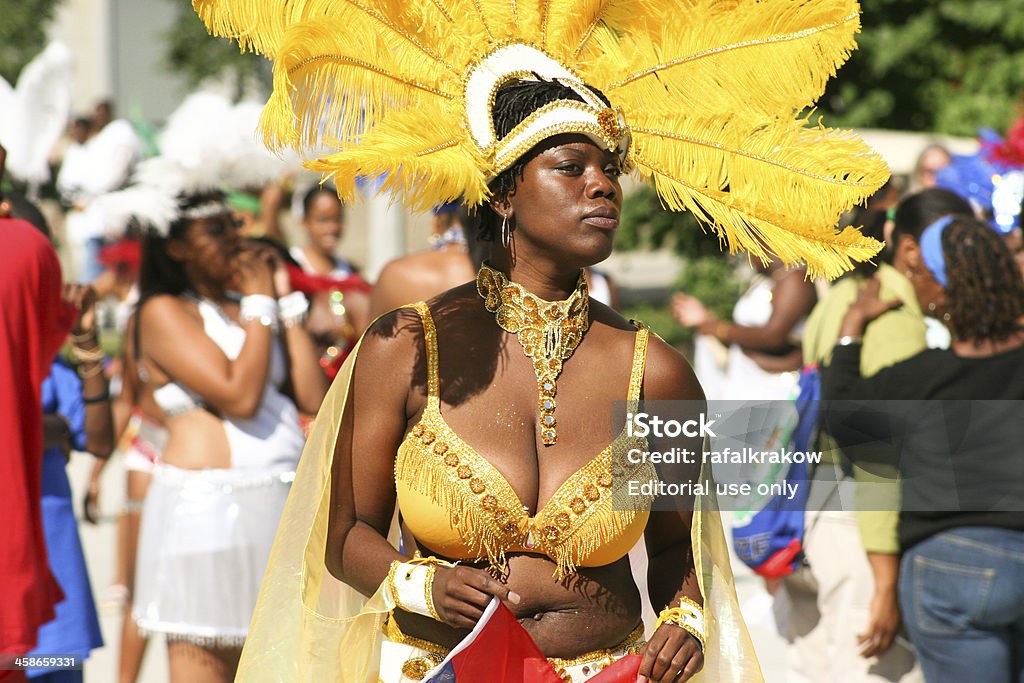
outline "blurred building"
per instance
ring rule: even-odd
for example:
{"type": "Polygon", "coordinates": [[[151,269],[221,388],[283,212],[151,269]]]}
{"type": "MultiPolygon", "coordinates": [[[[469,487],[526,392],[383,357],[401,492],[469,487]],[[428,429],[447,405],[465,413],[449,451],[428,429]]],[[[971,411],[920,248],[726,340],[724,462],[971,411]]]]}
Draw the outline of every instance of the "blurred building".
{"type": "Polygon", "coordinates": [[[162,121],[179,103],[186,91],[183,80],[169,72],[163,61],[164,42],[163,35],[173,21],[177,8],[172,0],[65,0],[59,6],[49,33],[52,39],[60,40],[70,47],[76,58],[76,81],[74,107],[76,113],[88,113],[100,99],[111,98],[116,101],[119,116],[141,117],[151,121],[162,121]]]}

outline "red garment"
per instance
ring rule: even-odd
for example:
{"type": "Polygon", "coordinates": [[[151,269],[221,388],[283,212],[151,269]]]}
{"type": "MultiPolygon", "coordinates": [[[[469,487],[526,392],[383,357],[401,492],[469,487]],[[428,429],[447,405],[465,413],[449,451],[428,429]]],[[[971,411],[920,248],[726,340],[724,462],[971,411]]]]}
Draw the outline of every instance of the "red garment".
{"type": "Polygon", "coordinates": [[[54,618],[54,605],[64,597],[48,566],[41,518],[41,475],[43,447],[41,393],[41,382],[48,376],[50,365],[75,321],[75,310],[63,302],[60,263],[47,237],[23,220],[0,219],[0,238],[4,247],[0,262],[0,473],[0,499],[3,507],[4,527],[0,557],[0,654],[20,654],[34,648],[39,626],[54,618]]]}

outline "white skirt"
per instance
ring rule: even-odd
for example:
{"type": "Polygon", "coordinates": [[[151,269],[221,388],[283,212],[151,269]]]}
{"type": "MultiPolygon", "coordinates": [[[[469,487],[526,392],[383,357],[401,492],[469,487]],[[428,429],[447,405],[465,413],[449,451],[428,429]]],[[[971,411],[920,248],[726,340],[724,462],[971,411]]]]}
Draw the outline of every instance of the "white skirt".
{"type": "Polygon", "coordinates": [[[277,528],[294,473],[228,469],[186,470],[160,463],[155,467],[142,514],[135,583],[133,617],[142,633],[162,633],[173,638],[211,646],[239,646],[244,642],[277,528]]]}

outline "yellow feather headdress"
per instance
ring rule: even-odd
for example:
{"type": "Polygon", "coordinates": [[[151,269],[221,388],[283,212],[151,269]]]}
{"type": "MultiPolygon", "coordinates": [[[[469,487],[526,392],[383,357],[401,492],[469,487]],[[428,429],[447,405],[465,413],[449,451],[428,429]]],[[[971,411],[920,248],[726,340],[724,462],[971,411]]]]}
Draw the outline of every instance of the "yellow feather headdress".
{"type": "Polygon", "coordinates": [[[807,263],[809,274],[833,277],[877,253],[881,245],[851,228],[836,232],[839,215],[869,197],[889,176],[883,160],[854,134],[813,124],[800,114],[820,96],[827,80],[850,55],[860,23],[856,0],[192,0],[211,33],[236,39],[242,48],[260,52],[274,61],[274,91],[262,114],[262,132],[271,148],[294,147],[309,158],[308,167],[332,175],[343,199],[354,196],[357,176],[378,176],[411,207],[420,210],[460,198],[472,207],[489,199],[488,182],[541,139],[562,132],[579,132],[623,156],[624,165],[652,184],[669,210],[688,210],[710,225],[733,252],[742,249],[768,260],[773,253],[787,263],[807,263]],[[502,139],[496,137],[490,115],[496,89],[512,79],[538,77],[569,85],[584,102],[561,100],[539,109],[502,139]],[[610,99],[611,108],[596,96],[595,87],[610,99]]]}

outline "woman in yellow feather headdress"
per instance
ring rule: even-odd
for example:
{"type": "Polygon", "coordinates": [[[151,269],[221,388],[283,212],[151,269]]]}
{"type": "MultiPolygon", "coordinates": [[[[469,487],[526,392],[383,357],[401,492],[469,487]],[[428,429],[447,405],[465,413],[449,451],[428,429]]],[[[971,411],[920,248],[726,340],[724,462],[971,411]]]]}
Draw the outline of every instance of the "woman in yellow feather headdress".
{"type": "Polygon", "coordinates": [[[811,125],[801,116],[854,46],[859,11],[850,0],[193,0],[208,28],[274,60],[275,87],[262,119],[268,145],[301,149],[350,199],[358,176],[377,176],[413,209],[457,199],[477,208],[495,248],[474,282],[377,320],[339,374],[313,428],[277,538],[237,680],[376,682],[422,680],[479,617],[492,597],[509,606],[563,680],[583,681],[628,652],[643,653],[640,674],[660,683],[689,680],[756,682],[762,678],[739,613],[714,498],[704,494],[662,510],[651,497],[627,494],[627,483],[669,476],[707,483],[707,472],[659,472],[625,458],[630,449],[652,446],[613,425],[613,403],[673,399],[702,404],[703,394],[685,360],[659,339],[589,299],[581,270],[609,256],[622,202],[619,174],[632,171],[654,184],[668,209],[694,211],[733,249],[808,266],[809,273],[835,276],[880,248],[853,229],[835,231],[838,215],[871,194],[888,176],[883,162],[852,134],[811,125]],[[642,537],[649,557],[646,582],[635,583],[626,552],[642,537]],[[640,616],[643,597],[662,612],[645,641],[640,616]],[[398,512],[405,523],[402,555],[396,548],[398,512]]]}

